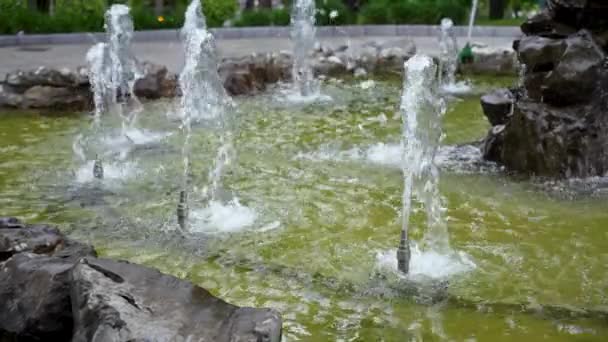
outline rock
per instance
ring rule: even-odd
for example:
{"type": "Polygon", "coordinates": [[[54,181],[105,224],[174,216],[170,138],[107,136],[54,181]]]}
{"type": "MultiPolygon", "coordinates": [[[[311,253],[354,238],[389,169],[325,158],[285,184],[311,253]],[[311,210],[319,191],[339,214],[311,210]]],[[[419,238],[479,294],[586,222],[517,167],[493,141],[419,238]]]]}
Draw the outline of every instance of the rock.
{"type": "Polygon", "coordinates": [[[5,83],[19,90],[24,90],[36,86],[45,86],[67,88],[78,87],[81,81],[80,77],[76,73],[72,72],[68,69],[63,69],[57,70],[44,67],[40,67],[30,71],[19,71],[7,74],[5,83]]]}
{"type": "Polygon", "coordinates": [[[385,72],[396,72],[401,73],[403,70],[403,64],[416,53],[416,47],[412,41],[408,40],[400,40],[398,41],[391,41],[383,44],[377,54],[376,67],[378,69],[385,72]]]}
{"type": "Polygon", "coordinates": [[[513,75],[516,69],[515,56],[515,52],[513,49],[501,48],[493,48],[474,46],[472,49],[474,57],[473,63],[464,64],[460,63],[459,68],[462,73],[484,74],[500,74],[513,75]]]}
{"type": "Polygon", "coordinates": [[[137,80],[134,87],[135,93],[137,96],[150,99],[156,99],[164,97],[175,97],[178,85],[177,76],[169,73],[166,67],[147,62],[144,62],[141,68],[145,76],[137,80]]]}
{"type": "Polygon", "coordinates": [[[410,57],[416,54],[417,50],[415,43],[410,39],[400,39],[398,40],[390,40],[385,42],[378,46],[379,50],[389,50],[393,48],[397,48],[403,51],[403,54],[410,57]]]}
{"type": "Polygon", "coordinates": [[[258,90],[260,90],[256,84],[252,74],[247,71],[243,70],[235,70],[226,75],[224,82],[224,86],[228,93],[233,96],[242,95],[247,95],[252,94],[258,90]]]}
{"type": "Polygon", "coordinates": [[[5,84],[0,84],[0,108],[6,107],[13,108],[19,108],[23,102],[23,95],[18,93],[11,87],[5,84]]]}
{"type": "Polygon", "coordinates": [[[74,264],[64,259],[28,253],[22,253],[14,256],[0,266],[0,340],[3,335],[11,340],[22,341],[70,341],[73,327],[70,296],[69,274],[74,264]]]}
{"type": "Polygon", "coordinates": [[[72,333],[72,319],[70,295],[69,274],[76,260],[82,257],[95,257],[96,253],[93,247],[65,238],[56,228],[45,225],[26,225],[13,218],[0,218],[0,340],[4,337],[13,340],[70,341],[72,333]]]}
{"type": "Polygon", "coordinates": [[[483,158],[490,161],[499,162],[501,161],[502,153],[502,148],[504,144],[504,137],[505,125],[497,125],[492,128],[483,143],[482,154],[483,152],[483,158]]]}
{"type": "Polygon", "coordinates": [[[608,170],[608,144],[607,140],[608,126],[601,113],[607,109],[594,108],[587,106],[562,108],[552,107],[547,104],[520,100],[515,104],[513,117],[509,121],[505,127],[504,140],[498,160],[512,170],[535,175],[561,178],[566,177],[586,177],[604,175],[608,170]]]}
{"type": "Polygon", "coordinates": [[[204,289],[152,269],[124,262],[90,258],[84,259],[75,266],[71,273],[72,306],[74,310],[74,342],[85,341],[212,341],[216,342],[247,341],[260,341],[277,342],[281,340],[281,320],[278,314],[272,310],[266,309],[239,308],[217,299],[204,289]]]}
{"type": "Polygon", "coordinates": [[[554,39],[535,36],[527,37],[520,40],[518,51],[520,61],[525,65],[528,73],[544,72],[548,72],[554,69],[557,62],[564,52],[566,48],[566,45],[562,39],[554,39]]]}
{"type": "Polygon", "coordinates": [[[588,28],[593,30],[605,28],[608,24],[608,3],[604,0],[547,0],[547,7],[551,14],[553,21],[568,25],[577,29],[584,28],[588,28]]]}
{"type": "Polygon", "coordinates": [[[509,89],[498,89],[482,96],[481,100],[481,104],[485,115],[493,126],[506,124],[511,113],[514,99],[513,95],[509,89]]]}
{"type": "Polygon", "coordinates": [[[575,33],[577,29],[553,21],[548,10],[542,10],[540,13],[533,17],[528,19],[521,27],[523,33],[527,35],[536,35],[548,38],[564,38],[571,34],[575,33]]]}
{"type": "Polygon", "coordinates": [[[565,40],[566,47],[562,55],[557,58],[555,62],[555,67],[546,77],[542,91],[543,101],[556,105],[564,106],[588,101],[594,94],[594,90],[597,86],[596,82],[599,78],[602,65],[606,57],[601,48],[597,46],[588,32],[583,30],[579,33],[570,37],[565,40]]]}
{"type": "Polygon", "coordinates": [[[45,225],[24,225],[14,219],[10,219],[2,218],[4,224],[0,224],[0,261],[6,260],[16,254],[25,252],[52,256],[63,257],[70,256],[79,257],[95,255],[95,251],[91,246],[82,244],[66,238],[60,232],[57,228],[45,225]]]}
{"type": "Polygon", "coordinates": [[[27,89],[23,95],[23,101],[20,106],[22,108],[43,108],[63,110],[81,110],[89,108],[91,105],[91,95],[89,91],[85,89],[65,88],[46,86],[41,86],[37,85],[27,89]]]}
{"type": "Polygon", "coordinates": [[[522,90],[517,88],[512,115],[498,121],[492,114],[492,109],[486,104],[484,108],[491,123],[500,123],[488,135],[485,141],[484,157],[502,164],[510,170],[526,174],[558,178],[604,176],[608,173],[608,118],[605,114],[608,110],[608,2],[601,0],[549,0],[547,9],[521,26],[526,36],[514,44],[520,61],[525,65],[522,90]]]}

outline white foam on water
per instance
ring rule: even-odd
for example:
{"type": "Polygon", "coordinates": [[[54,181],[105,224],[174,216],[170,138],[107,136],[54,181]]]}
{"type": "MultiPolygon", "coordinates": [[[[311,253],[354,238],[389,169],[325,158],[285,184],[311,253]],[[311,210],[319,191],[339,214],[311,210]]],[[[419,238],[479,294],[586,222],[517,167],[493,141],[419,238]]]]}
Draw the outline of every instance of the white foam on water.
{"type": "Polygon", "coordinates": [[[474,90],[473,89],[472,85],[468,82],[464,81],[460,81],[460,82],[451,83],[442,85],[440,88],[440,92],[451,95],[465,95],[470,93],[474,90]]]}
{"type": "Polygon", "coordinates": [[[96,162],[91,160],[79,167],[75,172],[75,183],[84,184],[96,181],[121,181],[136,176],[138,172],[136,164],[131,162],[123,163],[103,163],[104,178],[101,180],[95,178],[93,173],[94,163],[96,162]]]}
{"type": "Polygon", "coordinates": [[[316,103],[326,103],[334,101],[331,96],[323,94],[316,92],[309,95],[303,95],[298,92],[291,89],[281,90],[277,97],[278,101],[282,103],[291,104],[304,105],[316,103]]]}
{"type": "Polygon", "coordinates": [[[376,265],[381,270],[397,274],[401,277],[418,278],[445,279],[474,270],[477,266],[470,257],[464,252],[452,252],[448,254],[440,253],[434,250],[422,251],[417,244],[413,243],[411,248],[410,271],[408,275],[403,275],[398,271],[397,250],[393,249],[386,251],[377,252],[376,257],[376,265]]]}
{"type": "Polygon", "coordinates": [[[105,136],[102,140],[103,145],[112,151],[117,152],[125,151],[137,146],[155,145],[170,135],[170,133],[158,132],[153,132],[148,130],[135,128],[129,128],[123,133],[105,136]]]}
{"type": "MultiPolygon", "coordinates": [[[[315,152],[303,153],[299,153],[295,158],[314,161],[360,161],[395,168],[402,168],[403,147],[398,143],[377,143],[364,148],[356,147],[346,150],[340,150],[328,148],[323,148],[315,152]]],[[[473,165],[483,161],[482,152],[478,147],[471,145],[465,145],[461,146],[441,146],[435,158],[436,163],[441,167],[456,171],[467,172],[467,165],[473,165]]]]}
{"type": "Polygon", "coordinates": [[[255,222],[258,216],[254,209],[241,205],[236,197],[228,203],[223,203],[219,201],[211,201],[208,206],[202,209],[194,210],[190,213],[191,225],[191,231],[201,233],[232,233],[241,231],[251,227],[255,222]]]}

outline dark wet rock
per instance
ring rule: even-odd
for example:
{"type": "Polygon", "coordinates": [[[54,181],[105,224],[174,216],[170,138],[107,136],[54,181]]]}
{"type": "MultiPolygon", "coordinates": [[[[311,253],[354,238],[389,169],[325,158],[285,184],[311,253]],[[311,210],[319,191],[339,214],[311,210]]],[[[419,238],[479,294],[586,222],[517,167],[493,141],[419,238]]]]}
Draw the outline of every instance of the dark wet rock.
{"type": "Polygon", "coordinates": [[[26,90],[23,95],[23,99],[19,107],[24,108],[45,108],[63,110],[82,110],[90,107],[91,99],[91,93],[86,89],[80,89],[64,88],[48,86],[34,86],[26,90]]]}
{"type": "Polygon", "coordinates": [[[505,125],[498,125],[493,127],[492,127],[490,131],[485,139],[483,143],[483,147],[482,151],[484,159],[490,161],[497,162],[501,161],[502,152],[502,148],[504,144],[504,137],[505,125]]]}
{"type": "Polygon", "coordinates": [[[585,31],[584,31],[565,39],[565,43],[566,47],[563,53],[555,62],[555,67],[546,77],[542,93],[545,102],[561,106],[585,102],[589,101],[594,94],[594,90],[598,87],[596,83],[599,79],[602,65],[606,57],[599,46],[596,45],[589,33],[585,31]]]}
{"type": "Polygon", "coordinates": [[[563,39],[555,39],[536,36],[529,37],[521,38],[518,48],[519,59],[526,67],[528,72],[532,73],[539,72],[548,72],[554,69],[556,64],[566,49],[566,45],[563,39]]]}
{"type": "Polygon", "coordinates": [[[144,341],[149,340],[182,341],[281,341],[281,319],[276,312],[266,309],[239,308],[217,299],[204,289],[152,269],[124,262],[88,258],[81,261],[73,269],[71,275],[72,304],[74,312],[74,341],[144,341]]]}
{"type": "Polygon", "coordinates": [[[46,225],[25,225],[13,219],[2,219],[4,224],[0,224],[0,261],[6,260],[15,254],[24,253],[44,254],[50,256],[55,256],[63,258],[69,256],[79,257],[95,255],[93,247],[66,238],[57,228],[46,225]]]}
{"type": "Polygon", "coordinates": [[[603,175],[608,171],[608,143],[606,139],[607,128],[606,121],[598,107],[591,106],[562,108],[552,107],[542,103],[526,101],[520,101],[515,104],[513,116],[505,128],[503,144],[498,160],[512,170],[541,176],[562,177],[585,177],[603,175]]]}
{"type": "Polygon", "coordinates": [[[63,236],[57,228],[46,225],[27,225],[14,218],[0,218],[0,340],[4,337],[12,340],[69,341],[72,333],[72,320],[70,296],[69,273],[78,258],[97,256],[92,246],[79,243],[63,236]]]}
{"type": "Polygon", "coordinates": [[[578,29],[582,28],[599,29],[605,28],[608,24],[608,3],[604,0],[547,0],[547,7],[551,14],[551,16],[555,22],[559,22],[578,29]]]}
{"type": "Polygon", "coordinates": [[[257,83],[256,83],[252,74],[245,70],[236,70],[226,74],[224,82],[224,86],[228,93],[233,96],[251,94],[255,92],[260,90],[260,88],[257,83]]]}
{"type": "Polygon", "coordinates": [[[281,341],[281,319],[278,313],[269,309],[239,308],[214,297],[207,291],[188,282],[163,274],[156,270],[124,262],[96,259],[96,253],[93,247],[68,239],[56,228],[46,225],[27,225],[14,218],[0,218],[0,308],[0,341],[227,341],[281,341]]]}
{"type": "MultiPolygon", "coordinates": [[[[608,32],[608,2],[592,0],[554,0],[548,2],[549,8],[524,24],[521,29],[528,35],[515,44],[519,60],[526,66],[523,78],[523,88],[516,91],[513,114],[501,123],[505,128],[494,128],[485,140],[484,157],[502,164],[508,169],[527,174],[560,178],[602,176],[608,172],[608,118],[606,114],[608,107],[608,62],[606,48],[608,32]]],[[[500,123],[492,116],[488,116],[492,124],[500,123]]]]}
{"type": "Polygon", "coordinates": [[[69,275],[75,261],[29,253],[22,253],[14,256],[0,266],[0,341],[3,334],[8,340],[23,341],[67,341],[71,340],[73,324],[71,308],[69,275]]]}
{"type": "Polygon", "coordinates": [[[508,117],[511,113],[514,97],[510,90],[506,89],[497,89],[481,97],[481,104],[485,115],[488,119],[492,126],[503,125],[508,121],[508,117]]]}
{"type": "Polygon", "coordinates": [[[136,81],[134,90],[137,96],[149,99],[154,99],[175,97],[178,85],[177,76],[173,74],[169,73],[168,69],[164,66],[159,65],[147,62],[145,62],[141,67],[145,76],[136,81]]]}
{"type": "Polygon", "coordinates": [[[291,76],[291,55],[280,53],[282,54],[254,54],[241,58],[237,58],[225,59],[219,67],[219,72],[224,82],[224,86],[230,95],[250,95],[255,94],[266,89],[269,84],[273,84],[282,81],[288,81],[291,76]]]}

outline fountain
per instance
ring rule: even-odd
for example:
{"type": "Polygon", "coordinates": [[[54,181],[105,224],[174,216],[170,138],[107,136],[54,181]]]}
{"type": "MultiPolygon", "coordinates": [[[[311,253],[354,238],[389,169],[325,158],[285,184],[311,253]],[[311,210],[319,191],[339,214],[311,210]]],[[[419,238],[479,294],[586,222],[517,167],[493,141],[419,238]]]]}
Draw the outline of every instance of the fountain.
{"type": "Polygon", "coordinates": [[[231,162],[233,157],[232,134],[233,127],[229,111],[233,105],[224,88],[217,70],[217,62],[215,42],[213,35],[207,30],[200,0],[193,0],[186,11],[185,22],[181,32],[185,53],[185,65],[179,77],[179,85],[182,92],[178,113],[181,120],[181,128],[184,138],[182,150],[183,162],[183,172],[182,189],[180,193],[177,208],[178,223],[182,229],[187,229],[189,220],[188,200],[191,199],[189,182],[191,171],[191,151],[190,142],[193,123],[217,130],[219,145],[216,156],[208,174],[207,184],[202,191],[199,199],[206,205],[205,209],[192,212],[193,216],[200,220],[208,222],[216,208],[230,208],[236,211],[244,210],[249,213],[249,209],[241,206],[236,198],[231,200],[227,207],[222,207],[220,195],[221,180],[226,168],[231,162]]]}
{"type": "Polygon", "coordinates": [[[316,31],[315,24],[315,17],[316,9],[314,0],[296,0],[292,8],[291,21],[291,36],[293,47],[293,63],[292,76],[294,84],[299,95],[303,97],[308,97],[318,93],[318,86],[316,83],[311,63],[311,59],[309,55],[314,48],[316,31]]]}
{"type": "Polygon", "coordinates": [[[98,43],[89,49],[86,56],[89,79],[94,101],[93,122],[89,133],[78,135],[73,144],[74,152],[85,165],[83,170],[79,171],[77,179],[84,182],[90,181],[91,167],[93,178],[100,179],[107,177],[120,179],[130,173],[124,160],[132,149],[137,146],[155,143],[167,136],[166,134],[150,132],[136,127],[138,115],[142,107],[134,92],[135,82],[142,77],[136,60],[131,51],[131,43],[134,30],[129,7],[122,5],[113,5],[105,14],[105,24],[107,43],[98,43]],[[115,114],[120,120],[120,133],[111,133],[103,131],[101,120],[104,114],[115,114]],[[86,157],[93,154],[94,158],[86,157]]]}
{"type": "Polygon", "coordinates": [[[449,94],[461,94],[468,93],[471,89],[470,85],[465,82],[456,82],[456,73],[458,66],[458,46],[453,26],[454,26],[453,21],[448,18],[444,18],[441,20],[439,33],[440,67],[439,73],[440,79],[439,83],[441,87],[441,92],[449,94]]]}
{"type": "Polygon", "coordinates": [[[455,76],[457,68],[457,58],[458,50],[456,37],[454,33],[453,26],[454,26],[453,21],[449,18],[442,18],[440,25],[439,47],[440,53],[440,85],[449,84],[455,84],[456,80],[455,76]]]}
{"type": "Polygon", "coordinates": [[[431,58],[421,55],[416,55],[405,63],[404,91],[402,96],[401,109],[403,125],[403,134],[402,138],[403,152],[402,168],[404,179],[402,222],[402,230],[400,244],[397,255],[399,270],[407,274],[409,270],[410,252],[408,233],[412,196],[415,192],[424,203],[427,214],[428,228],[427,236],[432,238],[428,247],[437,248],[443,251],[449,249],[446,224],[441,213],[441,201],[438,189],[439,171],[435,163],[434,158],[439,146],[441,135],[441,121],[444,110],[442,102],[437,100],[435,79],[436,67],[431,58]]]}
{"type": "Polygon", "coordinates": [[[461,63],[472,63],[474,58],[471,43],[473,29],[477,12],[478,4],[478,0],[473,0],[470,14],[467,35],[467,42],[464,48],[460,51],[459,55],[459,59],[461,63]]]}

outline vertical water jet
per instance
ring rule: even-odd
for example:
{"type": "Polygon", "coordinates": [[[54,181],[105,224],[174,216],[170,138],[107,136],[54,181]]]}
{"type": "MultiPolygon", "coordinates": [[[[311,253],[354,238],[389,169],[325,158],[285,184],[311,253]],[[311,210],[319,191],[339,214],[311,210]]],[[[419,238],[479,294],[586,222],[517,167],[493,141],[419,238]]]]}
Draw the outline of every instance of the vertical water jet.
{"type": "Polygon", "coordinates": [[[310,96],[316,92],[316,87],[310,54],[314,47],[316,34],[315,21],[315,17],[316,9],[314,0],[296,0],[293,5],[291,16],[291,36],[293,47],[293,61],[292,78],[297,91],[302,96],[310,96]]]}
{"type": "Polygon", "coordinates": [[[410,217],[412,209],[412,196],[415,195],[424,205],[427,215],[427,231],[425,235],[426,247],[446,252],[449,248],[447,227],[442,214],[441,198],[438,190],[439,176],[439,170],[434,160],[440,143],[442,133],[441,128],[442,117],[445,110],[442,99],[437,95],[437,67],[430,57],[422,55],[416,55],[404,64],[405,73],[400,110],[403,124],[402,129],[402,166],[404,190],[402,200],[402,228],[400,242],[397,254],[398,270],[408,274],[410,258],[410,243],[409,239],[410,217]]]}
{"type": "Polygon", "coordinates": [[[440,53],[440,68],[439,73],[441,85],[452,85],[456,84],[456,74],[458,63],[458,51],[457,42],[453,27],[454,25],[453,21],[449,18],[442,18],[440,25],[439,47],[440,53]]]}
{"type": "Polygon", "coordinates": [[[208,186],[203,197],[208,201],[214,198],[222,176],[224,167],[230,160],[230,154],[232,142],[229,119],[226,114],[227,108],[231,106],[231,102],[224,88],[217,69],[217,62],[215,41],[213,35],[208,31],[200,0],[193,0],[188,7],[185,16],[185,22],[181,32],[181,37],[185,52],[185,65],[179,77],[179,85],[182,92],[182,96],[180,101],[179,114],[181,121],[181,128],[184,138],[182,153],[184,168],[181,193],[178,205],[178,221],[183,228],[187,219],[188,210],[181,210],[187,206],[189,187],[189,177],[191,173],[191,148],[190,144],[192,127],[192,123],[204,123],[208,126],[217,128],[219,131],[220,149],[209,174],[208,186]]]}

